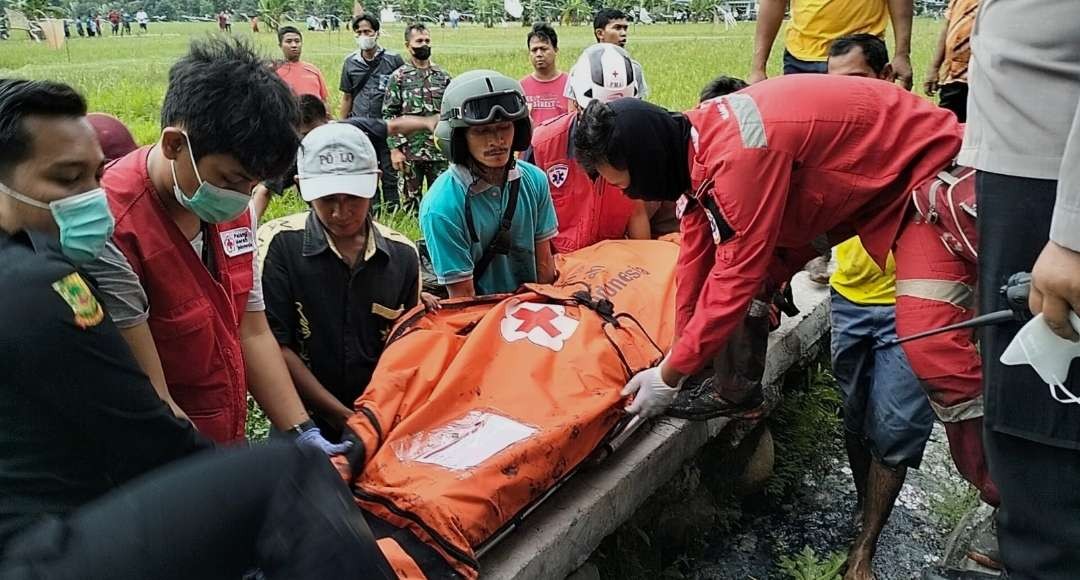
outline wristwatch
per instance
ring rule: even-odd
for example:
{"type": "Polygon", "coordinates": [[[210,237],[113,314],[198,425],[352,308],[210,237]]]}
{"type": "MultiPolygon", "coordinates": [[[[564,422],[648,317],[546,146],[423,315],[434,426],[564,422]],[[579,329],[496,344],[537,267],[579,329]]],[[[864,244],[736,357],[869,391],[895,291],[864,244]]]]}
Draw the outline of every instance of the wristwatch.
{"type": "Polygon", "coordinates": [[[289,433],[298,436],[305,432],[316,428],[317,427],[313,420],[309,419],[301,423],[293,426],[286,431],[289,433]]]}

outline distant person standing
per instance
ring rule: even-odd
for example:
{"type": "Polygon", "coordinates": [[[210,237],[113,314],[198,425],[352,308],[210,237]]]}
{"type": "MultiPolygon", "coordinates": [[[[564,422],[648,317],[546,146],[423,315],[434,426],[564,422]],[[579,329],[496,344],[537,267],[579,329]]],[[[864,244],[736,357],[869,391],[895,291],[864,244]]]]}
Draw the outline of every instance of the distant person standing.
{"type": "Polygon", "coordinates": [[[259,16],[252,16],[250,19],[250,23],[253,34],[257,34],[260,32],[259,25],[259,16]]]}
{"type": "Polygon", "coordinates": [[[145,10],[141,9],[136,13],[135,18],[139,26],[141,32],[144,33],[148,32],[149,17],[145,10]]]}
{"type": "Polygon", "coordinates": [[[448,16],[452,29],[456,29],[458,28],[461,15],[457,10],[452,8],[449,12],[448,16]]]}
{"type": "Polygon", "coordinates": [[[967,76],[971,50],[971,36],[979,6],[979,0],[950,0],[946,15],[946,22],[939,37],[934,58],[930,65],[924,85],[925,93],[929,96],[938,95],[940,106],[954,112],[962,123],[966,122],[967,112],[968,88],[967,76]]]}
{"type": "MultiPolygon", "coordinates": [[[[444,92],[451,79],[450,75],[439,66],[431,62],[431,35],[423,24],[416,23],[407,26],[404,36],[411,59],[390,76],[383,105],[383,118],[389,120],[405,115],[426,116],[439,113],[444,92]]],[[[423,185],[429,187],[447,167],[446,157],[436,146],[431,132],[419,132],[407,138],[400,135],[391,135],[388,141],[393,167],[403,175],[401,203],[415,209],[418,205],[423,185]]]]}
{"type": "Polygon", "coordinates": [[[87,33],[88,37],[96,37],[98,30],[96,23],[94,19],[91,15],[87,15],[86,20],[86,25],[87,33]]]}
{"type": "Polygon", "coordinates": [[[121,16],[119,11],[115,9],[111,9],[108,14],[108,19],[110,23],[111,27],[111,35],[114,36],[118,35],[120,31],[121,16]]]}
{"type": "Polygon", "coordinates": [[[219,28],[219,32],[225,33],[226,29],[226,18],[225,11],[223,10],[217,14],[217,20],[219,28]]]}
{"type": "Polygon", "coordinates": [[[533,125],[537,126],[547,120],[568,112],[568,104],[565,94],[569,76],[558,68],[558,39],[556,31],[547,23],[539,22],[534,24],[527,36],[527,44],[534,72],[521,80],[533,125]]]}
{"type": "Polygon", "coordinates": [[[124,36],[124,35],[129,36],[132,34],[132,30],[131,25],[133,18],[131,14],[125,11],[122,15],[122,30],[121,35],[124,36]]]}
{"type": "Polygon", "coordinates": [[[225,29],[226,33],[231,33],[232,15],[231,11],[226,10],[224,13],[224,19],[225,29]]]}
{"type": "Polygon", "coordinates": [[[284,60],[276,66],[275,71],[293,91],[297,96],[308,94],[314,95],[325,102],[328,98],[328,90],[322,73],[315,65],[300,60],[302,52],[303,38],[299,30],[292,26],[283,26],[278,31],[279,45],[282,51],[284,60]]]}
{"type": "Polygon", "coordinates": [[[784,74],[803,73],[826,73],[829,47],[835,39],[858,33],[869,33],[883,39],[889,19],[892,24],[895,39],[894,54],[891,61],[892,73],[887,80],[896,81],[909,90],[912,86],[912,70],[910,59],[913,0],[836,0],[829,2],[818,2],[810,0],[760,0],[751,67],[747,81],[752,84],[767,78],[766,65],[787,8],[791,7],[791,20],[786,33],[783,67],[784,74]]]}
{"type": "Polygon", "coordinates": [[[609,8],[602,8],[594,18],[594,37],[597,42],[615,44],[624,48],[628,40],[629,19],[628,15],[619,9],[609,8]]]}
{"type": "MultiPolygon", "coordinates": [[[[382,119],[384,99],[391,74],[405,63],[398,53],[386,50],[379,45],[380,21],[372,13],[353,17],[351,25],[359,49],[346,56],[343,64],[339,89],[343,95],[339,115],[343,119],[351,117],[382,119]]],[[[392,163],[389,149],[385,141],[373,141],[378,157],[381,174],[380,183],[381,195],[379,199],[380,203],[398,203],[398,175],[392,163]]]]}
{"type": "Polygon", "coordinates": [[[319,19],[313,15],[309,15],[306,20],[306,24],[309,31],[315,31],[319,29],[319,19]]]}

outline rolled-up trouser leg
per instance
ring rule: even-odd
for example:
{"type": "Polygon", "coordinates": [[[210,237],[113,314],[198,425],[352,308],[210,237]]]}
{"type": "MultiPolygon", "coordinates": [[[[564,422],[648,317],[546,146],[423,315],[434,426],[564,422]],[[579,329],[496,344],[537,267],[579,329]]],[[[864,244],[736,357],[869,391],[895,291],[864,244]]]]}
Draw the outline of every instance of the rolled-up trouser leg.
{"type": "MultiPolygon", "coordinates": [[[[990,478],[982,440],[982,422],[983,410],[981,361],[973,330],[956,330],[904,343],[903,347],[914,372],[921,380],[937,416],[945,425],[953,460],[960,474],[979,490],[984,501],[995,506],[999,504],[998,491],[990,478]]],[[[897,287],[897,335],[903,337],[969,320],[974,316],[975,288],[977,277],[977,265],[951,253],[941,237],[941,231],[932,224],[911,220],[902,231],[895,248],[897,287]]]]}
{"type": "Polygon", "coordinates": [[[747,315],[731,336],[727,344],[713,360],[714,389],[722,398],[736,404],[750,400],[762,387],[761,383],[765,366],[769,327],[769,317],[768,306],[759,300],[754,300],[747,315]]]}

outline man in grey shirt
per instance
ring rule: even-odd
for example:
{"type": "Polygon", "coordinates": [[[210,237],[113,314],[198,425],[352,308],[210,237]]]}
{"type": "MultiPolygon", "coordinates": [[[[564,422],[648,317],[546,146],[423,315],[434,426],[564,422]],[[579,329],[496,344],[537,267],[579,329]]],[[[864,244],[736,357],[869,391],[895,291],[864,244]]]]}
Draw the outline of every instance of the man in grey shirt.
{"type": "MultiPolygon", "coordinates": [[[[372,14],[366,13],[352,18],[352,28],[357,39],[358,50],[346,56],[342,69],[340,85],[342,101],[339,113],[341,119],[353,117],[381,119],[384,96],[391,74],[405,63],[398,53],[388,51],[379,45],[380,21],[372,14]]],[[[384,203],[398,203],[397,174],[393,167],[386,141],[375,143],[381,173],[381,195],[378,201],[384,203]]]]}
{"type": "MultiPolygon", "coordinates": [[[[1043,312],[1055,333],[1076,340],[1076,333],[1068,322],[1068,313],[1080,307],[1080,117],[1076,114],[1080,99],[1080,3],[1076,0],[983,0],[973,32],[967,131],[958,162],[978,169],[976,181],[979,214],[979,312],[989,312],[1009,307],[998,290],[1012,273],[1034,269],[1031,309],[1043,312]]],[[[1080,568],[1080,406],[1055,401],[1047,386],[1029,366],[1003,366],[1000,357],[1021,326],[1015,323],[988,328],[980,337],[984,372],[986,446],[992,477],[1000,489],[1002,502],[998,517],[1001,555],[1011,579],[1077,579],[1080,568]]],[[[1074,367],[1064,386],[1073,392],[1080,392],[1080,375],[1074,367]]]]}

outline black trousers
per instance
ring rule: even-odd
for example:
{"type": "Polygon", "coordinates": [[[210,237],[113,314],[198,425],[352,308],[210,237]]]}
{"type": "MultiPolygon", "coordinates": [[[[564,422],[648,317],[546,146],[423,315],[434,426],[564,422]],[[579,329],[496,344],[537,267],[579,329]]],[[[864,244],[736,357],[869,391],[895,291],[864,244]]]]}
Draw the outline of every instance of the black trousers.
{"type": "Polygon", "coordinates": [[[968,94],[968,84],[963,82],[954,82],[939,86],[939,106],[953,112],[957,117],[959,122],[966,123],[966,118],[968,94]]]}
{"type": "Polygon", "coordinates": [[[1001,493],[1001,506],[997,515],[1000,550],[1011,580],[1074,580],[1080,577],[1080,451],[1036,443],[1027,439],[987,430],[985,444],[992,476],[1001,493]]]}
{"type": "Polygon", "coordinates": [[[48,517],[8,542],[0,566],[0,579],[27,579],[237,579],[256,566],[267,579],[298,579],[395,578],[345,485],[323,454],[288,444],[269,444],[250,449],[207,452],[147,474],[63,518],[48,517]]]}
{"type": "MultiPolygon", "coordinates": [[[[998,514],[998,533],[1003,560],[1012,580],[1074,580],[1080,577],[1080,451],[1067,448],[1078,443],[1075,405],[1062,405],[1051,399],[1048,388],[1029,367],[1001,365],[1000,356],[1022,325],[1017,322],[985,328],[980,336],[986,409],[985,447],[991,475],[1000,490],[1001,504],[998,514]]],[[[1050,221],[1055,199],[1056,182],[979,172],[976,182],[979,217],[979,311],[984,313],[1008,307],[999,290],[1013,272],[1029,271],[1048,240],[1050,221]]],[[[1066,386],[1072,389],[1079,383],[1075,367],[1066,386]]]]}
{"type": "Polygon", "coordinates": [[[375,148],[381,173],[379,197],[376,206],[385,207],[391,210],[400,203],[398,183],[398,173],[393,167],[389,149],[385,139],[372,139],[375,148]]]}

